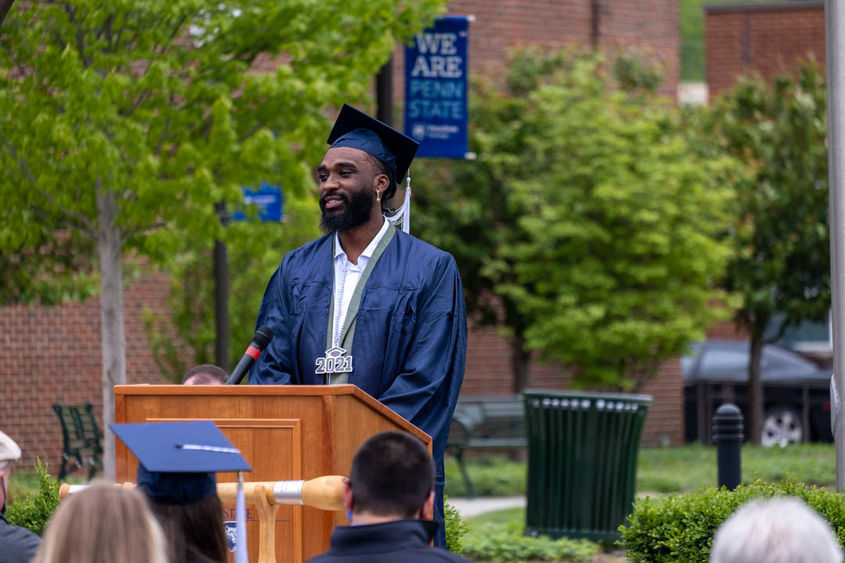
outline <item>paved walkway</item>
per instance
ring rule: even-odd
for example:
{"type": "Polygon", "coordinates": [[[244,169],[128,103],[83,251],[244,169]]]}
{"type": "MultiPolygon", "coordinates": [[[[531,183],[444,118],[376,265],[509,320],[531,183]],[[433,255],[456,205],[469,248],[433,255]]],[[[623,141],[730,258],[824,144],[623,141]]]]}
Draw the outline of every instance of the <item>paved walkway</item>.
{"type": "Polygon", "coordinates": [[[523,495],[513,497],[481,497],[473,499],[465,498],[448,498],[447,503],[451,505],[460,513],[462,517],[470,517],[489,512],[510,508],[524,507],[526,504],[526,499],[523,495]]]}

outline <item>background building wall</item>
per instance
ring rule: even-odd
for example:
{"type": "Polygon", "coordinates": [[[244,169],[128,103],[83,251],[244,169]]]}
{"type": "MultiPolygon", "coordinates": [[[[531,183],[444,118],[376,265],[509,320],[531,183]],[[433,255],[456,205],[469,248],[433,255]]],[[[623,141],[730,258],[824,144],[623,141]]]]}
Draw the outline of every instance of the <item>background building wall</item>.
{"type": "Polygon", "coordinates": [[[813,56],[823,70],[825,63],[825,38],[824,3],[819,1],[792,1],[771,3],[710,5],[705,8],[706,77],[711,97],[731,88],[742,75],[757,75],[769,79],[792,68],[797,61],[813,56]]]}
{"type": "MultiPolygon", "coordinates": [[[[21,447],[22,457],[17,469],[29,470],[37,458],[49,464],[50,472],[57,473],[61,465],[62,439],[60,422],[52,408],[53,403],[93,403],[102,431],[101,354],[101,329],[99,299],[95,296],[83,302],[71,302],[53,307],[16,305],[0,308],[0,430],[11,436],[21,447]]],[[[126,340],[127,378],[128,383],[166,383],[153,358],[141,319],[142,312],[148,307],[156,313],[165,314],[169,283],[165,275],[155,274],[141,277],[129,285],[124,293],[125,307],[124,316],[126,340]]]]}

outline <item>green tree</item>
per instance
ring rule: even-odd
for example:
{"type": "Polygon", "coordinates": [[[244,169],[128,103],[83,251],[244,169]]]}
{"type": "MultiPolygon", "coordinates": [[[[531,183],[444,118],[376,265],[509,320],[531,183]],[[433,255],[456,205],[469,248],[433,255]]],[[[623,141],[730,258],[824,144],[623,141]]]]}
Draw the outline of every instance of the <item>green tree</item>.
{"type": "MultiPolygon", "coordinates": [[[[241,186],[274,180],[295,192],[309,183],[309,168],[326,132],[322,109],[365,96],[372,75],[387,58],[396,42],[409,37],[442,8],[443,0],[404,3],[397,0],[308,0],[239,2],[71,0],[27,3],[10,12],[0,35],[0,197],[3,201],[0,252],[18,252],[35,244],[44,249],[47,239],[82,234],[98,249],[91,262],[99,276],[102,325],[104,423],[113,419],[112,385],[125,382],[125,345],[122,310],[123,253],[167,260],[185,236],[208,240],[223,235],[212,204],[239,199],[241,186]],[[281,57],[279,66],[267,74],[250,72],[260,57],[281,57]]],[[[114,439],[107,431],[104,460],[108,477],[113,467],[114,439]]]]}
{"type": "Polygon", "coordinates": [[[623,91],[609,87],[613,79],[602,72],[599,58],[586,54],[541,56],[525,54],[510,67],[507,94],[479,91],[474,100],[473,148],[479,155],[476,162],[456,164],[452,179],[443,170],[442,184],[419,195],[432,210],[424,216],[431,226],[425,232],[459,257],[469,301],[486,299],[510,332],[516,350],[540,350],[546,358],[562,360],[576,368],[575,383],[600,388],[636,388],[641,378],[654,374],[659,361],[683,353],[689,340],[701,337],[704,328],[725,313],[712,304],[724,296],[716,288],[730,251],[721,238],[729,224],[725,205],[730,194],[722,182],[735,171],[730,159],[700,157],[684,137],[677,112],[645,90],[623,91]]]}
{"type": "Polygon", "coordinates": [[[733,230],[737,251],[727,269],[724,286],[740,298],[735,318],[748,332],[750,339],[749,392],[749,435],[756,444],[760,442],[764,412],[764,400],[760,369],[763,343],[778,340],[785,329],[807,320],[824,321],[830,308],[826,93],[825,79],[813,61],[801,64],[795,75],[780,75],[770,85],[755,79],[744,80],[714,104],[705,130],[717,150],[729,152],[747,164],[749,176],[736,184],[736,225],[733,230]],[[767,331],[776,321],[779,326],[767,331]]]}
{"type": "MultiPolygon", "coordinates": [[[[315,197],[310,193],[301,195],[286,193],[284,207],[284,221],[280,223],[233,223],[226,228],[230,321],[230,335],[229,358],[232,366],[239,360],[255,329],[255,319],[267,281],[286,251],[299,246],[319,235],[319,208],[315,197]]],[[[213,267],[213,241],[187,239],[182,250],[178,251],[170,266],[171,288],[169,299],[169,315],[163,318],[147,312],[144,318],[146,331],[157,363],[165,376],[174,381],[180,381],[184,373],[195,363],[215,364],[216,329],[213,307],[215,286],[213,267]],[[193,354],[185,355],[186,346],[193,354]]]]}
{"type": "Polygon", "coordinates": [[[530,123],[523,119],[527,105],[525,96],[539,85],[540,80],[556,70],[569,69],[572,61],[566,53],[549,55],[527,51],[516,53],[508,68],[503,87],[492,81],[476,80],[472,83],[470,118],[470,148],[478,154],[477,160],[444,162],[412,166],[411,172],[414,177],[414,227],[422,238],[452,253],[459,265],[468,309],[475,324],[498,327],[511,346],[512,392],[518,393],[528,386],[530,353],[524,334],[530,322],[511,295],[498,289],[516,283],[514,262],[502,255],[502,249],[509,241],[522,239],[525,235],[518,220],[523,211],[508,195],[509,182],[523,174],[526,163],[521,157],[530,137],[535,134],[530,123]]]}

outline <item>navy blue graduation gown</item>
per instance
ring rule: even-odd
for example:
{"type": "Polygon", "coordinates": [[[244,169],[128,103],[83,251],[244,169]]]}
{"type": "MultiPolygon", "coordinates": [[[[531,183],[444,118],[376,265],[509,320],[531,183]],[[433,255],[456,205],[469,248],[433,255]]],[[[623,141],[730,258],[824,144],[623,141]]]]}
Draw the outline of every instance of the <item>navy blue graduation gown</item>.
{"type": "MultiPolygon", "coordinates": [[[[442,494],[443,472],[442,460],[451,420],[464,374],[467,332],[465,306],[458,269],[452,255],[398,230],[373,269],[362,294],[352,346],[353,370],[349,375],[349,383],[354,384],[430,435],[437,467],[438,497],[442,494]]],[[[328,234],[287,254],[268,283],[255,326],[269,325],[276,335],[252,368],[249,382],[255,384],[323,384],[323,377],[315,375],[316,359],[325,355],[329,308],[333,286],[333,234],[328,234]]]]}

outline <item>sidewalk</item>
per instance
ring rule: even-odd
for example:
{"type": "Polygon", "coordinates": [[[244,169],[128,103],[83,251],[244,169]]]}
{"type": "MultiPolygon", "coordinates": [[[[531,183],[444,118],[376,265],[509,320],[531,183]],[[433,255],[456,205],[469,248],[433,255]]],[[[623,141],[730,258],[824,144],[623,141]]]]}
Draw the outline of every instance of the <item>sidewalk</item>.
{"type": "Polygon", "coordinates": [[[484,513],[510,508],[526,507],[526,499],[523,495],[513,497],[478,497],[473,499],[465,498],[449,498],[446,502],[454,507],[460,514],[464,518],[475,516],[484,513]]]}

